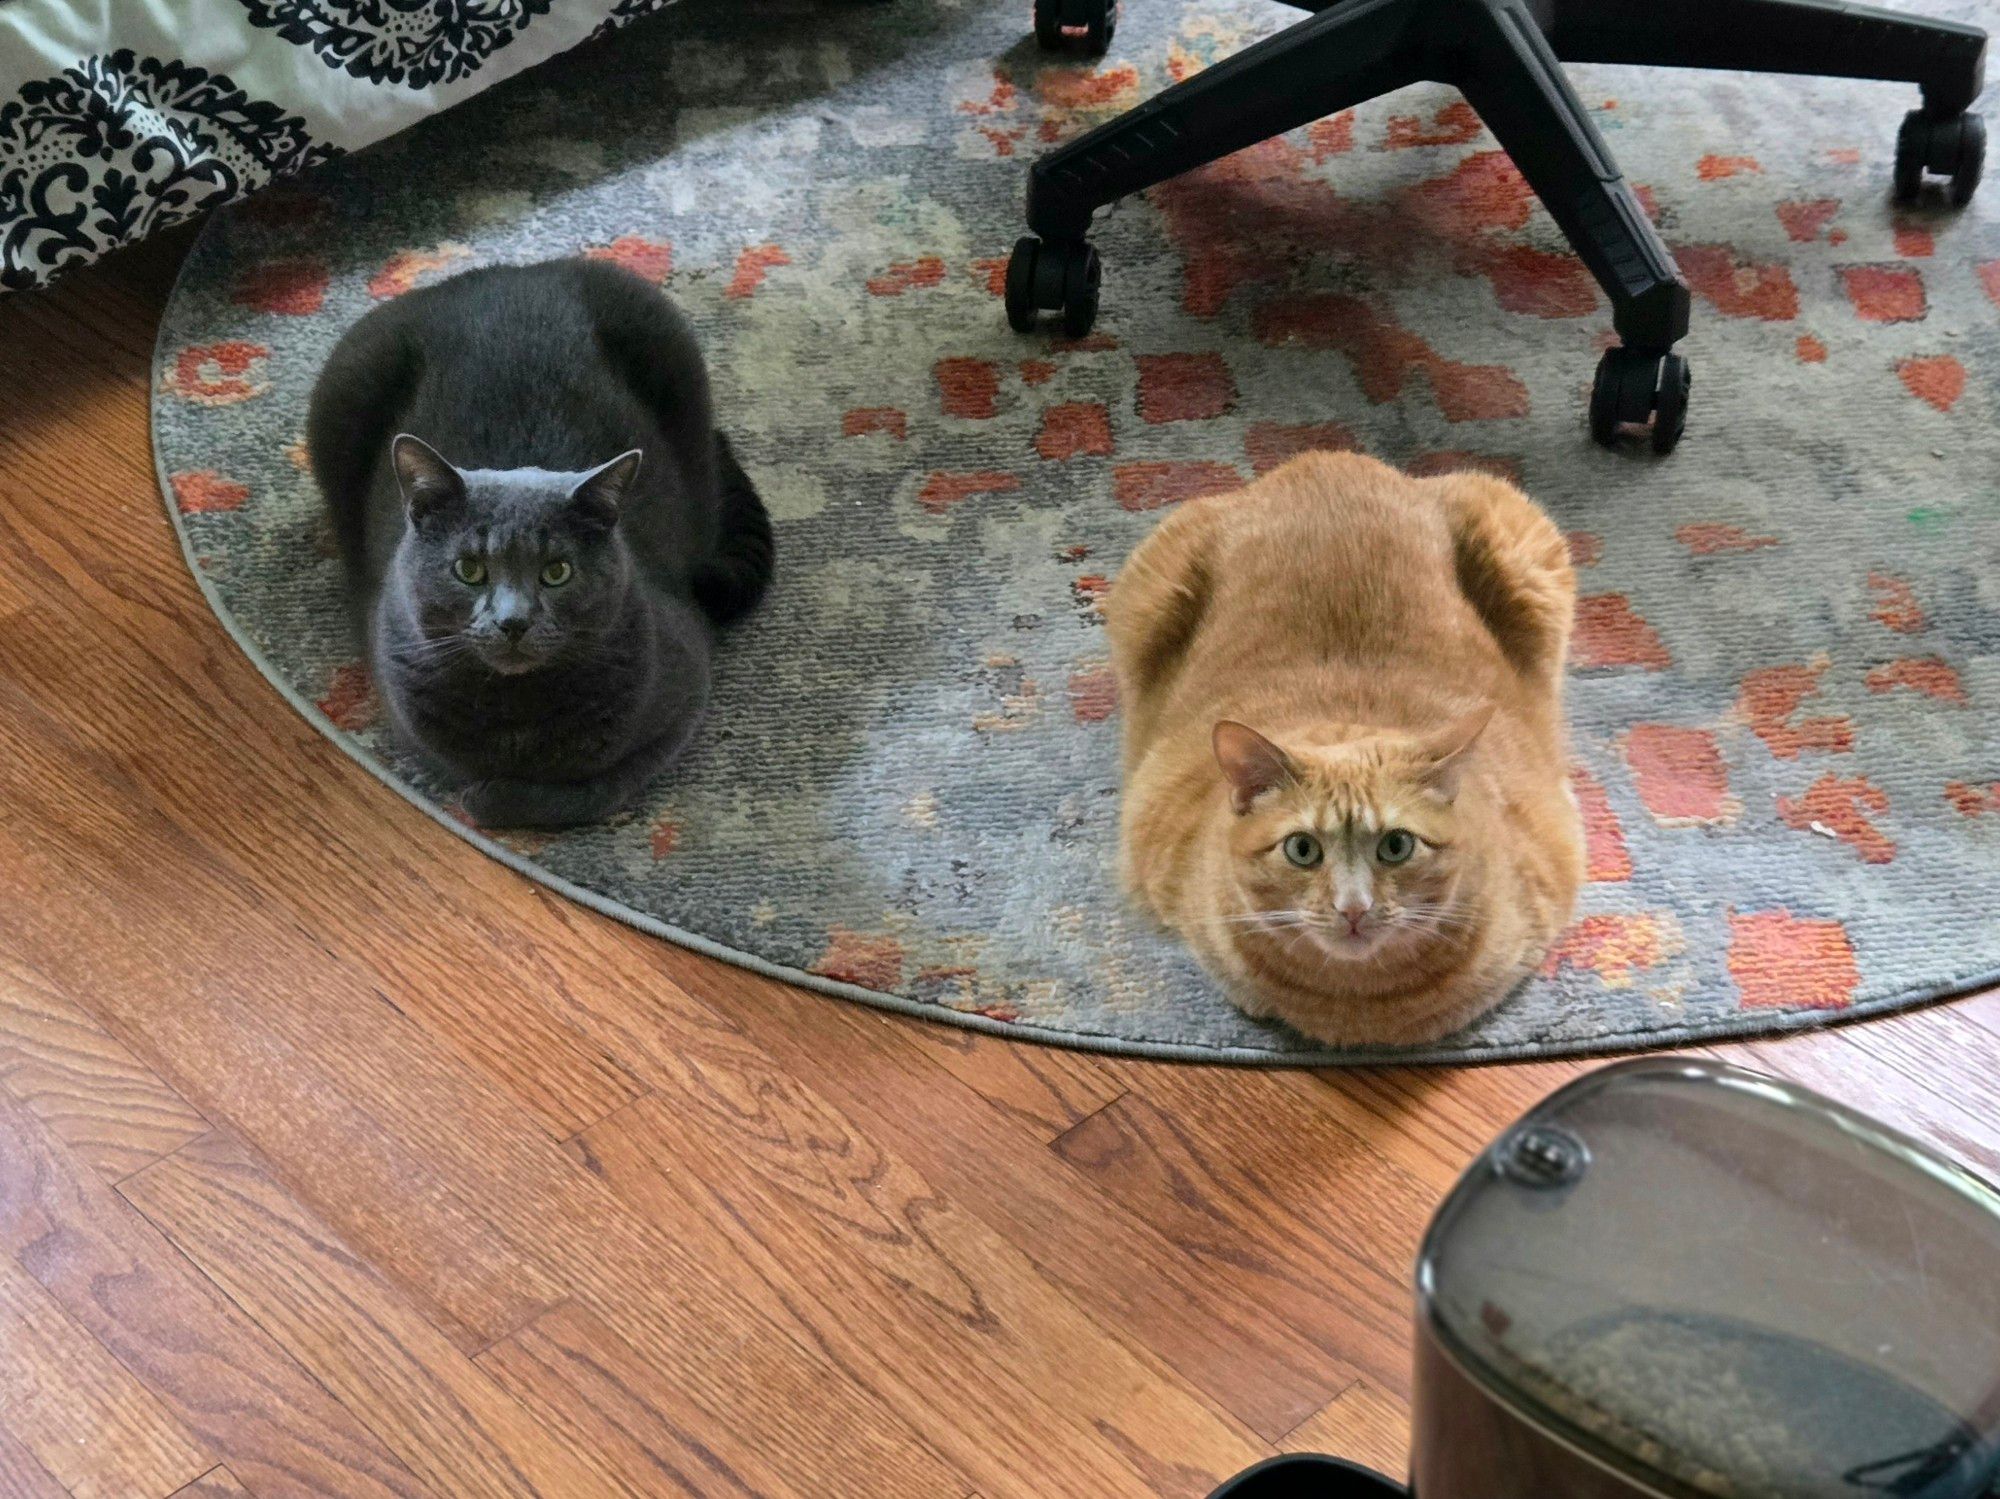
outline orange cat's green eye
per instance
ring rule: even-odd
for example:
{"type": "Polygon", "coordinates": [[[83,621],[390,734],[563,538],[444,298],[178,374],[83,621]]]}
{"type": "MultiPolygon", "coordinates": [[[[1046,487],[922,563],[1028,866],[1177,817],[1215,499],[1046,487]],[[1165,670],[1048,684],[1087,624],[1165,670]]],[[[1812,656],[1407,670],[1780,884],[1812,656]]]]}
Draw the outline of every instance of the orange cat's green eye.
{"type": "Polygon", "coordinates": [[[1379,840],[1376,852],[1378,860],[1385,865],[1396,865],[1405,862],[1413,856],[1416,851],[1418,841],[1412,833],[1402,829],[1391,829],[1379,840]]]}
{"type": "Polygon", "coordinates": [[[1316,867],[1323,861],[1323,849],[1318,839],[1310,833],[1296,832],[1286,837],[1282,845],[1282,850],[1287,860],[1295,866],[1304,869],[1316,867]]]}

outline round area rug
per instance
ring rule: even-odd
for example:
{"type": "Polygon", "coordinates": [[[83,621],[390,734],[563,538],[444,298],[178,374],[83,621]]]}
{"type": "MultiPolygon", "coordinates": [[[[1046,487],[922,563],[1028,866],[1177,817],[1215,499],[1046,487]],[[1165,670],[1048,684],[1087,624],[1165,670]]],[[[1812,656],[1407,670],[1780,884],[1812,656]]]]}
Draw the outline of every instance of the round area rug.
{"type": "Polygon", "coordinates": [[[1894,1008],[1988,982],[2000,966],[2000,183],[1963,214],[1890,208],[1892,139],[1914,91],[1888,86],[1586,67],[1572,74],[1697,290],[1688,438],[1666,461],[1592,446],[1583,401],[1609,308],[1468,107],[1447,89],[1415,88],[1251,150],[1102,215],[1103,314],[1087,340],[1011,334],[998,295],[1031,157],[1297,16],[1264,0],[1133,0],[1111,56],[1094,65],[1037,54],[1021,6],[924,1],[784,10],[693,1],[209,223],[162,324],[154,401],[156,456],[176,525],[219,615],[300,711],[426,811],[452,812],[393,749],[348,643],[331,546],[299,443],[310,383],[340,332],[379,300],[467,266],[580,253],[611,258],[664,285],[699,325],[715,371],[720,418],[777,519],[780,579],[766,608],[724,643],[715,709],[698,745],[631,816],[560,836],[472,841],[542,882],[665,937],[844,996],[1005,1033],[1103,1050],[1232,1061],[1349,1062],[1233,1011],[1179,949],[1124,906],[1114,885],[1118,724],[1100,612],[1108,580],[1166,505],[1238,484],[1305,447],[1357,447],[1422,471],[1475,463],[1516,475],[1570,533],[1583,592],[1572,679],[1576,790],[1591,827],[1590,886],[1544,974],[1426,1060],[1471,1059],[1690,1041],[1894,1008]]]}

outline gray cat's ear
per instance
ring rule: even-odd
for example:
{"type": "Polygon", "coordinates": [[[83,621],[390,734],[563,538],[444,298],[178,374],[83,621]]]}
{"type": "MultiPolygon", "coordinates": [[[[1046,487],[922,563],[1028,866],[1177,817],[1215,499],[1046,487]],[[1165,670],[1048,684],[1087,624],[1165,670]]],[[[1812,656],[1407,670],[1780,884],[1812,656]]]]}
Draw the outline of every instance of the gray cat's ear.
{"type": "Polygon", "coordinates": [[[403,433],[393,439],[391,447],[392,466],[411,521],[420,528],[427,522],[454,509],[463,503],[466,494],[463,479],[457,470],[430,446],[411,434],[403,433]]]}
{"type": "Polygon", "coordinates": [[[571,491],[571,504],[580,519],[609,531],[617,522],[625,500],[639,473],[643,457],[642,450],[632,449],[586,474],[571,491]]]}
{"type": "Polygon", "coordinates": [[[1231,720],[1216,722],[1212,732],[1212,749],[1230,787],[1232,807],[1239,814],[1245,813],[1258,796],[1296,778],[1295,766],[1283,750],[1247,725],[1231,720]]]}
{"type": "Polygon", "coordinates": [[[1488,703],[1464,715],[1421,740],[1420,754],[1423,762],[1422,778],[1427,785],[1447,798],[1456,797],[1468,753],[1487,727],[1495,711],[1495,705],[1488,703]]]}

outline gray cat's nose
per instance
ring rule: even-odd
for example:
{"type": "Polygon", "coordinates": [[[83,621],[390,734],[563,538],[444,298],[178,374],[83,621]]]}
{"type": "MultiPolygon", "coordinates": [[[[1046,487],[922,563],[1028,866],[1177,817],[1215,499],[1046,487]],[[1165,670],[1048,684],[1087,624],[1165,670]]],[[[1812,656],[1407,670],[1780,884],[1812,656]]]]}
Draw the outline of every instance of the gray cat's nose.
{"type": "Polygon", "coordinates": [[[523,616],[509,616],[496,621],[499,628],[510,641],[519,641],[529,628],[529,620],[523,616]]]}

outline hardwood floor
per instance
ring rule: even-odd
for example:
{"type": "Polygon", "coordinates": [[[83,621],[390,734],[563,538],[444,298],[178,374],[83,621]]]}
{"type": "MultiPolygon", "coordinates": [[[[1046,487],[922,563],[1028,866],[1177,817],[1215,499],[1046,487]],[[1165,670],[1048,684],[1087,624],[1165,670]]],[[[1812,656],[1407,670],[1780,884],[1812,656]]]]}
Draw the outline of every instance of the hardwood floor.
{"type": "MultiPolygon", "coordinates": [[[[146,429],[151,333],[185,237],[172,236],[37,295],[0,300],[0,1402],[0,1497],[690,1495],[927,1499],[1194,1496],[1273,1449],[1316,1447],[1399,1468],[1406,1442],[1408,1267],[1431,1204],[1497,1128],[1584,1063],[1445,1071],[1264,1073],[1129,1062],[1003,1043],[840,1005],[659,944],[543,892],[416,815],[297,718],[222,634],[185,570],[154,487],[146,429]]],[[[1988,1172],[2000,1172],[2000,994],[1726,1054],[1868,1106],[1988,1172]]]]}

